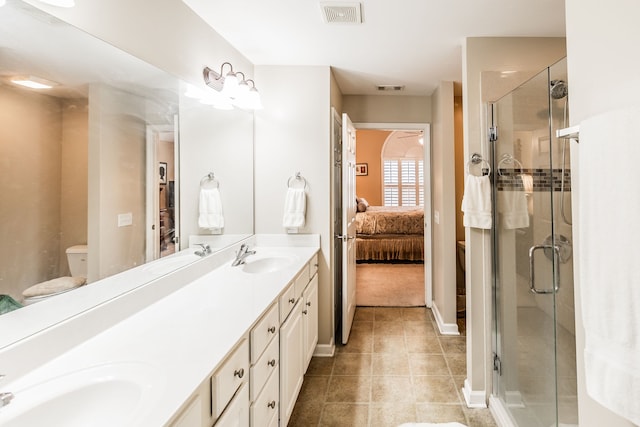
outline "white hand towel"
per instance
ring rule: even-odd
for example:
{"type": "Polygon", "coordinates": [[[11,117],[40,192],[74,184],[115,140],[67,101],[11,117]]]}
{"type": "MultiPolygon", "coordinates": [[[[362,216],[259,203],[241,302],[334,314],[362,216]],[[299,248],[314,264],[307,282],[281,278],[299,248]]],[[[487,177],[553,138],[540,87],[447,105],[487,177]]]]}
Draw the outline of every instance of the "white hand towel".
{"type": "Polygon", "coordinates": [[[579,164],[578,187],[577,232],[577,257],[582,311],[585,333],[585,345],[584,354],[587,392],[595,401],[640,426],[640,271],[638,267],[640,234],[637,215],[640,210],[640,193],[636,185],[640,180],[640,145],[637,141],[640,118],[640,108],[608,112],[588,119],[580,124],[580,143],[577,147],[579,164]]]}
{"type": "Polygon", "coordinates": [[[218,188],[200,188],[199,207],[199,218],[198,223],[200,228],[216,230],[214,229],[220,229],[224,227],[224,219],[221,200],[220,193],[218,188]]]}
{"type": "Polygon", "coordinates": [[[497,209],[500,214],[500,223],[504,229],[529,228],[529,218],[527,201],[525,192],[519,189],[514,189],[511,191],[498,191],[497,204],[497,209]]]}
{"type": "Polygon", "coordinates": [[[297,228],[305,226],[306,199],[306,194],[303,188],[289,188],[286,195],[285,200],[283,223],[283,227],[288,228],[297,228]]]}
{"type": "Polygon", "coordinates": [[[491,187],[488,175],[478,176],[468,174],[465,183],[464,194],[462,202],[462,211],[464,212],[463,223],[465,227],[471,227],[483,229],[491,229],[492,224],[491,211],[491,187]]]}

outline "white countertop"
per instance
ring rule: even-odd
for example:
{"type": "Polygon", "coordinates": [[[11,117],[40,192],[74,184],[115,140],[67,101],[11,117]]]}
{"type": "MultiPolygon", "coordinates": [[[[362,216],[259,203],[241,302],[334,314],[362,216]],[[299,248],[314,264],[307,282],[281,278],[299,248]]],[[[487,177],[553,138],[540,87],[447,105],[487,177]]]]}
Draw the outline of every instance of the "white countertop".
{"type": "MultiPolygon", "coordinates": [[[[274,255],[291,257],[293,261],[277,272],[254,274],[243,272],[241,267],[231,267],[228,262],[158,301],[15,380],[1,384],[0,391],[11,391],[16,395],[11,404],[0,410],[0,423],[23,404],[32,404],[32,402],[20,402],[21,390],[57,376],[102,365],[133,362],[149,366],[154,380],[148,386],[154,401],[149,406],[150,410],[143,413],[133,425],[158,426],[166,424],[185,401],[216,368],[265,311],[276,301],[279,295],[320,248],[315,246],[255,246],[257,253],[246,260],[274,255]]],[[[48,425],[55,425],[55,420],[43,420],[48,425]]]]}

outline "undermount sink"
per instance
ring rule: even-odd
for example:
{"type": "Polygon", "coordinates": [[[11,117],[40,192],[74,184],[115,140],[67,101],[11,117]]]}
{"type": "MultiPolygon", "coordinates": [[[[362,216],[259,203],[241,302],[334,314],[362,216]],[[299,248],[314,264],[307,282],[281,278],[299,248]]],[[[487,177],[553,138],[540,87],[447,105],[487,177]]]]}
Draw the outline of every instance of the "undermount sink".
{"type": "Polygon", "coordinates": [[[46,425],[50,427],[113,426],[126,426],[143,425],[145,416],[153,408],[153,404],[161,393],[162,383],[157,370],[148,365],[140,363],[113,363],[85,369],[67,374],[18,390],[11,390],[15,396],[11,402],[0,410],[0,425],[7,427],[46,425]]]}
{"type": "Polygon", "coordinates": [[[287,267],[293,262],[294,258],[286,256],[267,256],[267,257],[248,259],[242,267],[242,271],[248,273],[270,273],[275,272],[287,267]]]}

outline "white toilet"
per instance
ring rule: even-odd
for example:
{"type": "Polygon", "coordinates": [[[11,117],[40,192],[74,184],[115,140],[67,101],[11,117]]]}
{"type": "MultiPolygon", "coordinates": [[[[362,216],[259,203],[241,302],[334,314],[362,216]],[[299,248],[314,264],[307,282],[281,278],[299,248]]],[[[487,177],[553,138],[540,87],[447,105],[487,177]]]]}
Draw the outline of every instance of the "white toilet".
{"type": "Polygon", "coordinates": [[[39,283],[28,288],[23,293],[23,304],[28,305],[50,298],[77,288],[86,284],[87,270],[87,245],[77,245],[67,248],[66,253],[71,276],[66,276],[39,283]]]}

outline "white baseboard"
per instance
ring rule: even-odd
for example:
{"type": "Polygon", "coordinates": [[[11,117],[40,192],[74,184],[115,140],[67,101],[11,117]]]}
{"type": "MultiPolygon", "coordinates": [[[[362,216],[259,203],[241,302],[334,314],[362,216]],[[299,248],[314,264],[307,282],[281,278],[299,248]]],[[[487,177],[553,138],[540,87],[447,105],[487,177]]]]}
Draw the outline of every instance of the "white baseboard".
{"type": "Polygon", "coordinates": [[[443,335],[460,335],[457,323],[444,323],[444,322],[436,304],[434,300],[431,309],[433,313],[440,332],[443,335]]]}
{"type": "Polygon", "coordinates": [[[467,407],[472,408],[487,408],[486,397],[486,393],[484,390],[476,391],[471,390],[471,387],[467,379],[465,379],[464,384],[462,391],[467,407]]]}
{"type": "Polygon", "coordinates": [[[333,357],[335,353],[335,346],[333,338],[332,338],[330,343],[328,344],[317,344],[313,354],[314,357],[333,357]]]}
{"type": "Polygon", "coordinates": [[[512,420],[503,404],[501,400],[492,395],[491,395],[489,399],[489,408],[495,420],[498,427],[516,427],[512,420]]]}

